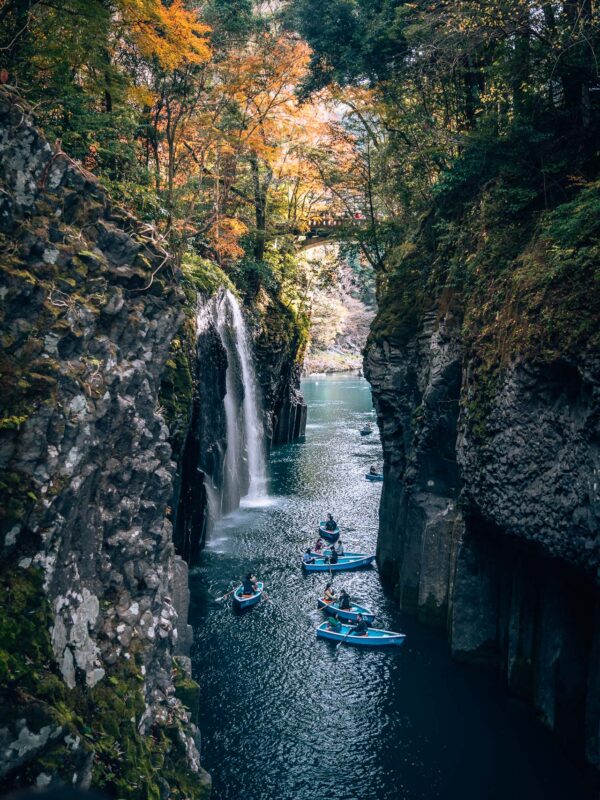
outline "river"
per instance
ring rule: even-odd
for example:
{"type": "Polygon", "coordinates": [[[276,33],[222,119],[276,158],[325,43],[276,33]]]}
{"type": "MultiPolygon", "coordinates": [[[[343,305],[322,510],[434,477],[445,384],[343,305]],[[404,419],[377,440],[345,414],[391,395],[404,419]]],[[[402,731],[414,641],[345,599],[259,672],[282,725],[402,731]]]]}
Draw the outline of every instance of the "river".
{"type": "Polygon", "coordinates": [[[442,636],[400,613],[381,587],[376,569],[339,574],[334,581],[377,611],[383,627],[407,633],[405,647],[370,652],[316,640],[314,629],[322,619],[315,600],[326,579],[316,574],[304,575],[299,563],[302,548],[315,539],[317,521],[329,510],[349,533],[342,537],[348,549],[374,552],[380,486],[363,479],[370,464],[382,464],[378,435],[361,438],[357,430],[368,420],[375,421],[367,381],[351,375],[306,379],[302,386],[309,410],[306,440],[274,449],[270,462],[270,500],[243,508],[218,522],[191,578],[194,676],[201,684],[202,760],[214,780],[214,800],[391,800],[395,798],[461,800],[555,800],[587,798],[580,767],[571,762],[527,706],[510,697],[495,675],[453,664],[442,636]],[[265,583],[268,599],[243,615],[235,614],[229,602],[215,603],[233,579],[252,569],[265,583]]]}

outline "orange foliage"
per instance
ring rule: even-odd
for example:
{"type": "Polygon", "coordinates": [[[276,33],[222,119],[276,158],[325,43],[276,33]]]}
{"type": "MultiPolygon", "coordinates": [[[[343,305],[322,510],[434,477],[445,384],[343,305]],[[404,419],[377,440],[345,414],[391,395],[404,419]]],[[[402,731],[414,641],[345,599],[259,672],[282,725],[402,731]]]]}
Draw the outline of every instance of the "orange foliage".
{"type": "Polygon", "coordinates": [[[156,58],[163,69],[172,70],[182,68],[186,63],[195,64],[207,61],[210,57],[210,49],[206,38],[210,28],[199,21],[196,11],[188,11],[184,6],[182,0],[174,0],[168,8],[159,0],[119,0],[118,6],[124,25],[130,33],[133,41],[145,59],[156,58]]]}

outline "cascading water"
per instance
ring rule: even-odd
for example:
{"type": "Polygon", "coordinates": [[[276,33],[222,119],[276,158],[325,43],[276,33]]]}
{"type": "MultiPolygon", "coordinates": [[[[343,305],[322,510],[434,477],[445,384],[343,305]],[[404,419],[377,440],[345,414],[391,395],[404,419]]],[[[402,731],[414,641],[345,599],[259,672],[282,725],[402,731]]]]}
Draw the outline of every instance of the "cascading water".
{"type": "Polygon", "coordinates": [[[219,303],[217,319],[218,330],[227,354],[226,395],[224,399],[227,435],[227,449],[224,468],[223,510],[227,512],[237,507],[242,497],[246,497],[250,500],[258,500],[266,494],[266,472],[262,425],[260,421],[260,410],[259,395],[245,323],[240,307],[235,297],[230,291],[225,291],[219,303]]]}

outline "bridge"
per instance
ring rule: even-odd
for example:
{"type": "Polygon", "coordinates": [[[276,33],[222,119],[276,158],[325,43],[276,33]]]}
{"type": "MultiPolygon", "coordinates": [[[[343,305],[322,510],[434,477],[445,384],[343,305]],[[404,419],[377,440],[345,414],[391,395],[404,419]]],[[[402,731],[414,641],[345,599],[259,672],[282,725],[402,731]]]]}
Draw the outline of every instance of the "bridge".
{"type": "Polygon", "coordinates": [[[309,229],[305,232],[298,231],[297,234],[300,245],[299,250],[308,250],[321,245],[334,238],[341,228],[347,228],[351,227],[362,226],[366,224],[366,217],[359,212],[353,214],[340,214],[320,213],[312,214],[309,219],[309,229]]]}

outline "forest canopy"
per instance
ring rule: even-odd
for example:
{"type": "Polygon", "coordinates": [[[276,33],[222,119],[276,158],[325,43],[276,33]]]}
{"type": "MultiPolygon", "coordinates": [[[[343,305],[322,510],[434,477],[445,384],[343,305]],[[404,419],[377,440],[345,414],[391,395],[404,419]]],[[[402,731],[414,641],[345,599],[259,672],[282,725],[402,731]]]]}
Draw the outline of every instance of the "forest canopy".
{"type": "MultiPolygon", "coordinates": [[[[360,253],[360,261],[379,271],[379,297],[395,298],[398,313],[409,315],[436,285],[464,286],[512,264],[547,212],[574,199],[582,188],[596,198],[600,85],[597,57],[599,31],[598,12],[592,0],[541,2],[530,0],[416,0],[298,0],[259,4],[248,0],[71,0],[57,4],[39,0],[4,0],[0,8],[0,65],[4,81],[16,86],[33,106],[48,135],[108,184],[118,201],[160,228],[178,262],[191,255],[211,258],[253,290],[261,284],[272,284],[297,310],[305,301],[301,294],[310,281],[295,256],[302,237],[331,220],[360,253]]],[[[561,231],[556,247],[579,247],[561,231]]],[[[547,220],[543,224],[546,238],[556,233],[547,220]]]]}

